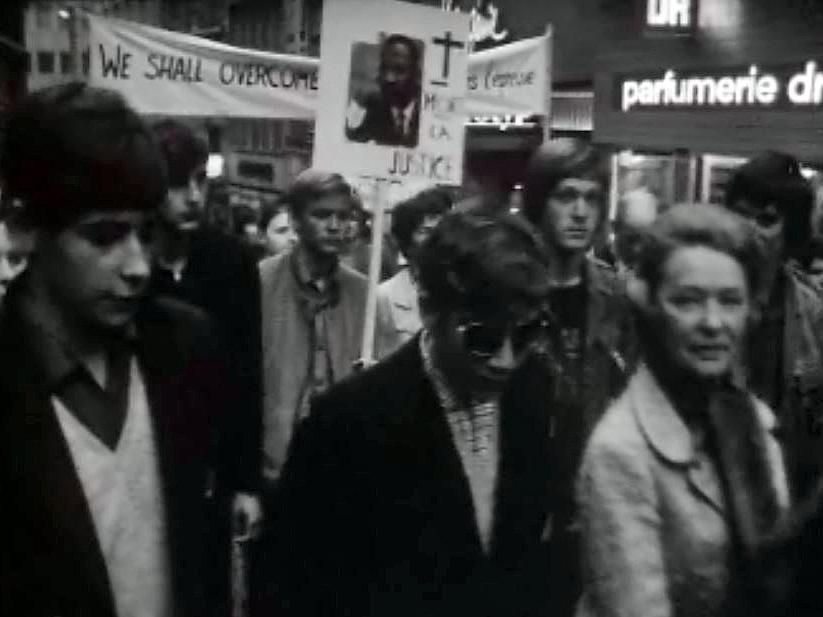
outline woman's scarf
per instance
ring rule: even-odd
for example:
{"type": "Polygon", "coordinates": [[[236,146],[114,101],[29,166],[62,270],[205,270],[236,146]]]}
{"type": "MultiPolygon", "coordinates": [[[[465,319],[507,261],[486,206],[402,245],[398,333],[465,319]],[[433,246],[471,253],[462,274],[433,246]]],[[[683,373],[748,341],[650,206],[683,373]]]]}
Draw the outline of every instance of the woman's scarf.
{"type": "Polygon", "coordinates": [[[772,466],[767,455],[768,449],[767,436],[760,421],[751,396],[728,382],[717,384],[709,398],[707,407],[709,447],[712,449],[725,490],[730,515],[734,552],[731,570],[733,577],[733,592],[729,595],[732,605],[726,614],[730,616],[743,616],[782,617],[791,587],[791,569],[788,557],[777,540],[779,530],[783,524],[785,511],[779,504],[772,466]]]}

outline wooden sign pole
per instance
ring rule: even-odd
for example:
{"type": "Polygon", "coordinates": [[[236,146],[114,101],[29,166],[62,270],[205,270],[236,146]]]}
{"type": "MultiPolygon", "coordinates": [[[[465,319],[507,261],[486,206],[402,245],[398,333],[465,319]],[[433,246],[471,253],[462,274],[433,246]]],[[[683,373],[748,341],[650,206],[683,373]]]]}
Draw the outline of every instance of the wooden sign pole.
{"type": "Polygon", "coordinates": [[[361,367],[366,368],[374,363],[374,344],[376,321],[377,297],[377,287],[380,281],[382,254],[384,217],[387,195],[387,181],[381,178],[375,178],[373,188],[371,244],[368,284],[368,293],[366,302],[364,326],[361,350],[361,367]]]}

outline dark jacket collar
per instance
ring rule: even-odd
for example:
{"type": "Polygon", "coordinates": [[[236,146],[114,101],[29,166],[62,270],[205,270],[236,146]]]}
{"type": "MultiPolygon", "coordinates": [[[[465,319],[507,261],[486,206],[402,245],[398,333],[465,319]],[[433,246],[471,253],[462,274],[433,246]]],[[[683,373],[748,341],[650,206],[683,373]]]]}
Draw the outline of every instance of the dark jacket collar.
{"type": "MultiPolygon", "coordinates": [[[[529,361],[513,374],[501,398],[499,461],[493,531],[489,557],[493,560],[514,558],[526,544],[538,541],[544,529],[549,508],[548,499],[550,456],[550,377],[536,361],[529,361]]],[[[424,448],[427,454],[416,458],[426,467],[420,477],[432,478],[431,499],[455,543],[473,547],[471,551],[479,557],[484,553],[476,526],[470,489],[442,407],[424,368],[419,333],[374,370],[379,372],[379,379],[393,384],[393,400],[379,403],[392,411],[392,421],[404,441],[419,444],[416,449],[424,448]]]]}

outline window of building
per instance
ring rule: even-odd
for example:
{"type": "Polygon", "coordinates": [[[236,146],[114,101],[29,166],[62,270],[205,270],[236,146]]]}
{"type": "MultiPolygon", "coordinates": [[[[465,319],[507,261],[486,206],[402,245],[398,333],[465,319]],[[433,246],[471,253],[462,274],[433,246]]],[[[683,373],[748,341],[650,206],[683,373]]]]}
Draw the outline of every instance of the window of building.
{"type": "Polygon", "coordinates": [[[60,72],[64,75],[72,73],[72,58],[70,53],[66,52],[60,52],[60,72]]]}
{"type": "Polygon", "coordinates": [[[39,51],[37,54],[37,62],[38,72],[42,74],[50,74],[54,73],[55,67],[55,53],[48,51],[39,51]]]}
{"type": "Polygon", "coordinates": [[[50,3],[40,3],[36,5],[36,24],[38,29],[48,29],[52,28],[53,21],[55,13],[54,12],[54,6],[50,3]]]}

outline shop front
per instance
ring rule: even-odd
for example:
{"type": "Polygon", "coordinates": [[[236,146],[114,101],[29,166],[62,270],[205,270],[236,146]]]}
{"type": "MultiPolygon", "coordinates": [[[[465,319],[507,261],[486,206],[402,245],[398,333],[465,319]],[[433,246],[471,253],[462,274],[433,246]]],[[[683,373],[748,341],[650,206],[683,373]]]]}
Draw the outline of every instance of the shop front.
{"type": "Polygon", "coordinates": [[[600,52],[595,75],[594,141],[614,148],[612,206],[624,192],[641,184],[654,191],[664,204],[685,201],[721,201],[729,172],[753,154],[770,148],[797,156],[811,178],[823,164],[823,41],[818,34],[823,12],[810,5],[803,11],[781,3],[777,8],[758,2],[703,0],[698,8],[696,2],[648,0],[647,29],[600,52]]]}

